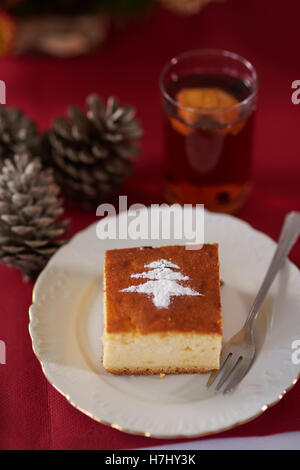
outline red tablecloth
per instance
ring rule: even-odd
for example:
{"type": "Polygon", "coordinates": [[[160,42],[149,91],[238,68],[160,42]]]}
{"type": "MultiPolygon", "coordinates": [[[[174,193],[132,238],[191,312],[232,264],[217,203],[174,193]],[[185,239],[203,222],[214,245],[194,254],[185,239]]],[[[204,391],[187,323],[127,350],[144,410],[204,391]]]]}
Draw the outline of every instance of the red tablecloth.
{"type": "MultiPolygon", "coordinates": [[[[0,78],[7,83],[7,104],[21,107],[44,128],[70,104],[83,105],[85,95],[95,91],[104,96],[115,94],[124,102],[134,103],[146,131],[142,153],[134,176],[123,191],[129,195],[129,202],[162,202],[160,101],[157,81],[162,65],[172,56],[191,48],[216,47],[234,51],[250,59],[258,71],[260,86],[254,156],[254,190],[248,203],[237,215],[273,237],[277,237],[285,213],[292,209],[300,209],[299,170],[300,105],[296,106],[291,103],[291,82],[300,78],[300,67],[297,48],[300,5],[298,0],[292,0],[286,4],[279,1],[243,0],[228,0],[223,3],[210,4],[200,15],[183,19],[160,9],[155,10],[144,21],[112,34],[102,49],[88,56],[67,60],[36,56],[1,59],[0,78]]],[[[0,265],[0,339],[5,341],[7,349],[7,365],[0,365],[0,449],[116,449],[155,445],[163,441],[125,434],[94,422],[69,405],[65,399],[48,384],[32,351],[28,330],[28,308],[31,302],[32,286],[24,284],[19,273],[0,265]]],[[[285,431],[300,430],[299,383],[278,404],[250,423],[222,434],[222,436],[237,436],[260,435],[285,431]]],[[[67,207],[67,212],[72,218],[72,234],[95,220],[94,213],[67,207]]],[[[295,263],[300,263],[299,243],[290,256],[295,263]]]]}

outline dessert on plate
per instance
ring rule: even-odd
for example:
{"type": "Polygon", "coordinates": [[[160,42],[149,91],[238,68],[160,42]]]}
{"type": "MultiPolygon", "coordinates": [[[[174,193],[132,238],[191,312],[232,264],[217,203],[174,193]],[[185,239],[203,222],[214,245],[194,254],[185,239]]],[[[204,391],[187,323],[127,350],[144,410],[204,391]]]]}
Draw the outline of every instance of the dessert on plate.
{"type": "Polygon", "coordinates": [[[104,283],[103,367],[109,372],[116,374],[161,374],[204,373],[213,369],[218,369],[222,338],[222,328],[218,249],[218,244],[204,244],[200,250],[188,250],[183,246],[164,246],[156,248],[148,247],[108,250],[105,256],[104,283]]]}

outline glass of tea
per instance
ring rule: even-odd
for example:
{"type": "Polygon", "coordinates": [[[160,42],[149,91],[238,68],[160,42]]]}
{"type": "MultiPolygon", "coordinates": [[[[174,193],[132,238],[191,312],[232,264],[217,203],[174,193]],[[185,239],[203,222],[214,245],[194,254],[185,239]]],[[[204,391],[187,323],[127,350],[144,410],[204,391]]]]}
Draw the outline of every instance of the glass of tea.
{"type": "Polygon", "coordinates": [[[241,206],[249,195],[251,184],[251,159],[254,113],[256,107],[257,89],[257,74],[250,62],[236,54],[224,50],[203,49],[184,53],[171,59],[163,69],[160,79],[160,86],[162,97],[164,115],[165,175],[166,182],[165,193],[166,200],[170,203],[190,204],[203,203],[207,209],[222,212],[233,212],[241,206]]]}

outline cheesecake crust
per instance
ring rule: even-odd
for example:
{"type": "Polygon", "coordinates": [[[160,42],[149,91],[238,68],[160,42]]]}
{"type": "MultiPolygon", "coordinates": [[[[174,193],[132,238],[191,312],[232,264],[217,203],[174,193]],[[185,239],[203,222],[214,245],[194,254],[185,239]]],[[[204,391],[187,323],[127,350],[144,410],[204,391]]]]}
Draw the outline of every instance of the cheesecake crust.
{"type": "Polygon", "coordinates": [[[107,372],[117,375],[147,375],[168,374],[178,375],[181,374],[205,374],[213,369],[207,368],[202,368],[192,367],[194,368],[172,367],[167,368],[163,367],[161,368],[147,368],[139,369],[135,368],[131,369],[130,368],[114,369],[106,368],[107,372]]]}
{"type": "MultiPolygon", "coordinates": [[[[151,249],[151,247],[108,250],[105,256],[105,300],[106,310],[105,327],[106,333],[134,333],[143,334],[156,333],[163,338],[165,334],[172,332],[208,334],[222,335],[218,248],[218,244],[205,244],[200,250],[186,250],[184,246],[168,246],[151,249]],[[139,285],[145,281],[138,278],[132,278],[131,275],[145,271],[145,265],[153,262],[159,259],[165,259],[179,266],[181,274],[189,276],[188,286],[203,295],[199,296],[186,296],[172,297],[170,304],[167,308],[158,308],[154,305],[150,296],[133,292],[128,293],[120,292],[130,285],[139,285]]],[[[179,369],[168,373],[186,373],[201,372],[201,370],[185,370],[179,369]]],[[[125,372],[109,370],[113,373],[124,374],[134,373],[129,371],[125,372]]],[[[165,372],[165,369],[161,371],[149,372],[145,369],[145,374],[165,372]]]]}

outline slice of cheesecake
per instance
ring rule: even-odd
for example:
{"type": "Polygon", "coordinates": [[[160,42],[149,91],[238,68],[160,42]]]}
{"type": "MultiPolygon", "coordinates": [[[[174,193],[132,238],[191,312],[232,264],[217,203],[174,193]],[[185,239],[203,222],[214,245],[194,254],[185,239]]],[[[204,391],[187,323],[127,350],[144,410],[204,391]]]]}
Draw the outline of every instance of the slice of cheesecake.
{"type": "Polygon", "coordinates": [[[222,329],[218,249],[218,244],[205,244],[200,250],[188,250],[183,246],[166,246],[157,248],[145,247],[106,251],[104,274],[104,314],[103,347],[103,366],[109,372],[116,374],[159,374],[204,373],[213,369],[218,369],[222,338],[222,329]]]}

